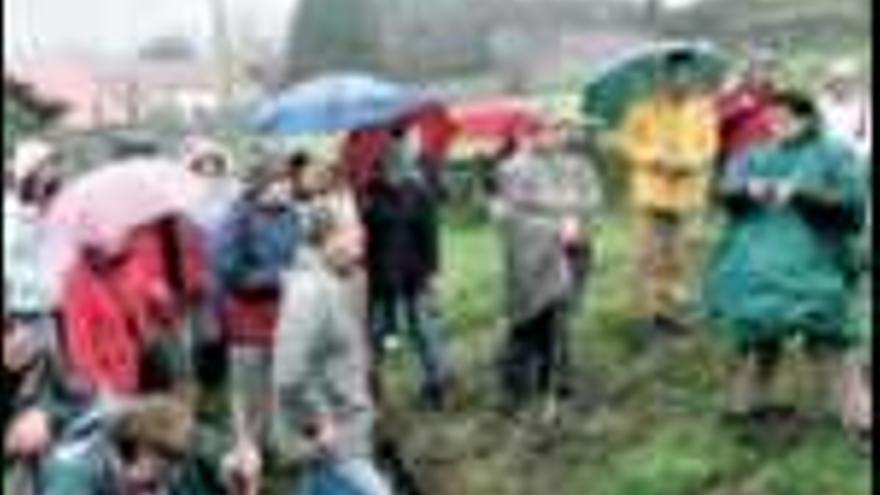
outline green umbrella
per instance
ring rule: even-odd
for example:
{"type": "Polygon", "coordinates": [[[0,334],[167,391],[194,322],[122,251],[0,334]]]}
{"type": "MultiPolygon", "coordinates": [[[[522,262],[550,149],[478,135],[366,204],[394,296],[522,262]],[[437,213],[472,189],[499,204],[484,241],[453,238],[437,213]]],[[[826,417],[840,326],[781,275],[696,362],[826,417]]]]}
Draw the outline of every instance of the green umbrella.
{"type": "Polygon", "coordinates": [[[594,73],[585,86],[584,94],[583,111],[588,122],[592,125],[612,130],[620,123],[629,105],[643,97],[656,86],[661,61],[668,54],[681,51],[688,51],[694,55],[693,74],[696,81],[707,84],[717,84],[724,75],[729,65],[727,57],[712,44],[696,42],[663,42],[636,49],[614,60],[594,73]]]}

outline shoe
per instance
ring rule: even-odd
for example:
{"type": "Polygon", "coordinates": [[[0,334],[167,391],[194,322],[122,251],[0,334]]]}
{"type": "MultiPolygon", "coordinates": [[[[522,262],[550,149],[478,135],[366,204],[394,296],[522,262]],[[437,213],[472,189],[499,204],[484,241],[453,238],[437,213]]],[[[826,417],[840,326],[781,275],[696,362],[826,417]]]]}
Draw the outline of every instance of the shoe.
{"type": "Polygon", "coordinates": [[[386,352],[395,352],[399,351],[402,346],[399,337],[392,335],[390,335],[385,337],[382,341],[383,350],[386,352]]]}
{"type": "Polygon", "coordinates": [[[658,334],[671,337],[679,337],[687,335],[690,333],[689,328],[686,324],[677,319],[666,316],[656,316],[653,320],[653,324],[654,328],[658,334]]]}
{"type": "Polygon", "coordinates": [[[445,384],[430,384],[424,386],[421,395],[423,407],[429,411],[436,412],[440,412],[444,411],[447,405],[448,397],[448,390],[445,384]]]}

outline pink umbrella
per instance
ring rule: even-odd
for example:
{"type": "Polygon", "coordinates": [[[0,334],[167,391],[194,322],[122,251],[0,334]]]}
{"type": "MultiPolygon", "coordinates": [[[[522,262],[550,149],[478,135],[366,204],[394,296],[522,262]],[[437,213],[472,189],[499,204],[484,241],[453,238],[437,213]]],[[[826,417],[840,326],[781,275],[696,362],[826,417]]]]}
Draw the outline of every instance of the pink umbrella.
{"type": "Polygon", "coordinates": [[[125,238],[134,228],[173,214],[187,214],[197,208],[209,191],[206,181],[175,162],[162,159],[136,159],[106,165],[78,179],[64,188],[51,205],[46,218],[50,239],[47,248],[47,263],[59,273],[66,269],[84,246],[96,247],[107,253],[114,253],[121,247],[125,238]]]}

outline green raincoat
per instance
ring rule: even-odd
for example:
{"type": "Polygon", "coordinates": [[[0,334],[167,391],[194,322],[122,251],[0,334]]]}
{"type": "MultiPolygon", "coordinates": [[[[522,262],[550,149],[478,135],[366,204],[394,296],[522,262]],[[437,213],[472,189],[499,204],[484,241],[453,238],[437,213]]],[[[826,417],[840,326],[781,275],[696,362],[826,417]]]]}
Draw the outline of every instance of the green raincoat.
{"type": "Polygon", "coordinates": [[[736,344],[747,347],[760,342],[773,341],[800,334],[812,340],[837,345],[850,345],[858,338],[848,320],[860,261],[854,246],[864,222],[866,191],[853,155],[844,145],[817,133],[808,133],[795,140],[755,150],[745,157],[741,167],[731,167],[731,176],[726,178],[722,194],[728,213],[728,222],[709,270],[706,282],[705,302],[709,315],[736,344]],[[788,180],[795,188],[790,202],[778,206],[754,201],[745,192],[746,179],[788,180]]]}

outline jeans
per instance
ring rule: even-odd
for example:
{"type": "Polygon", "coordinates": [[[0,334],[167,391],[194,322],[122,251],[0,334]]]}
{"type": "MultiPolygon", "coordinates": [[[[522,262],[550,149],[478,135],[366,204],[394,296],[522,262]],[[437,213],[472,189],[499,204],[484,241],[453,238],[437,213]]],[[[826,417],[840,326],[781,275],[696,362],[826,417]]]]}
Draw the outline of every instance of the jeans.
{"type": "Polygon", "coordinates": [[[298,495],[391,495],[392,492],[388,484],[370,460],[358,458],[352,458],[343,460],[326,460],[320,461],[309,467],[297,492],[298,495]]]}
{"type": "Polygon", "coordinates": [[[397,334],[402,326],[406,328],[408,334],[414,346],[424,374],[424,392],[442,387],[449,377],[450,371],[443,336],[443,327],[433,298],[427,291],[411,296],[389,296],[372,298],[370,302],[370,324],[372,332],[374,355],[381,361],[383,350],[383,341],[388,336],[397,334]]]}

